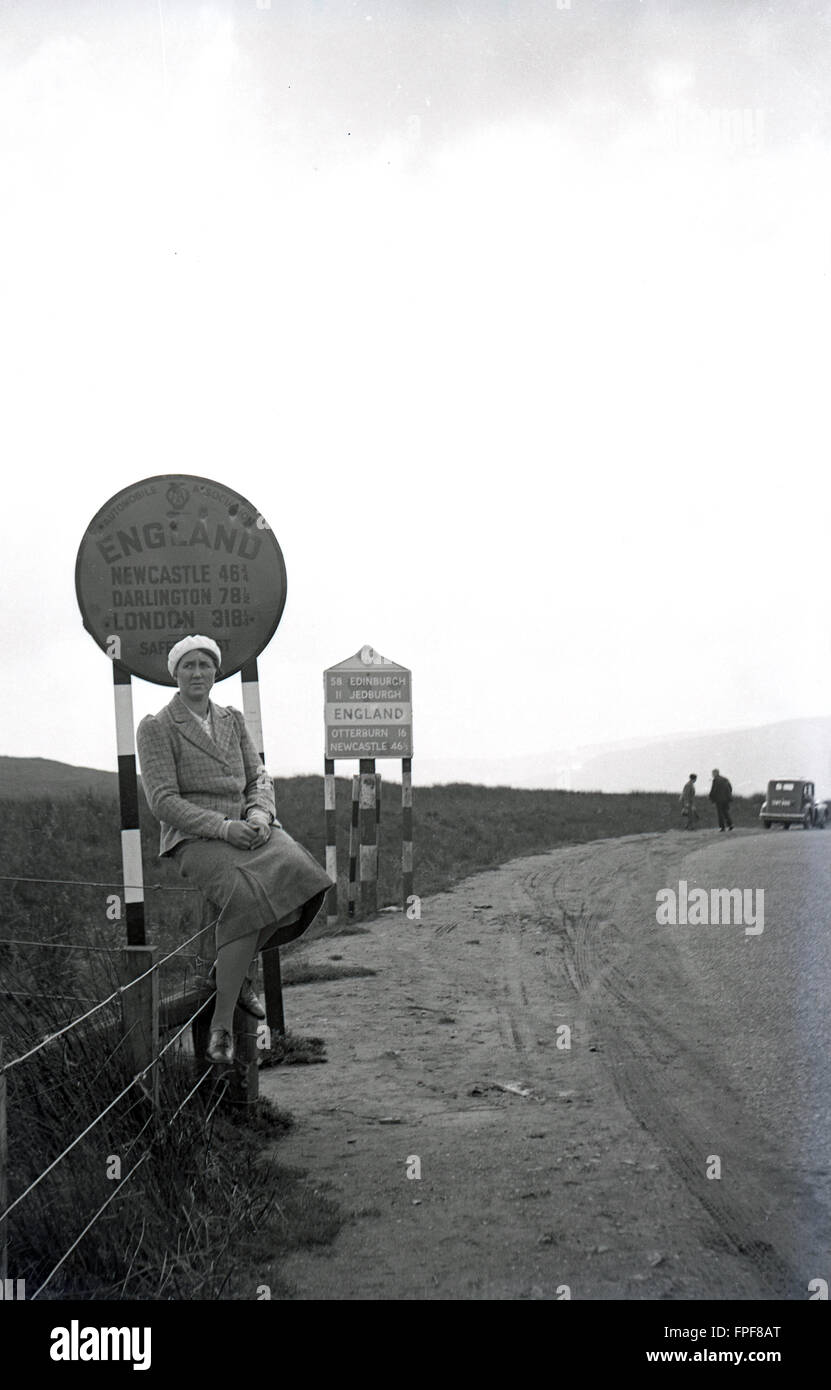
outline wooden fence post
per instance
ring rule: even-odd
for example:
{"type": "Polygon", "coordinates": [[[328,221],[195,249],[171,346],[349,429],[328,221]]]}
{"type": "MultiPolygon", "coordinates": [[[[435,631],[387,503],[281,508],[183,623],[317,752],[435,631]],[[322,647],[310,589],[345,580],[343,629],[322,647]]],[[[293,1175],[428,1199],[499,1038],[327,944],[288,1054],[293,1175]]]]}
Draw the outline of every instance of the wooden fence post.
{"type": "Polygon", "coordinates": [[[361,759],[359,763],[360,771],[360,869],[362,917],[375,916],[377,912],[377,857],[376,834],[376,784],[374,759],[361,759]]]}
{"type": "MultiPolygon", "coordinates": [[[[159,986],[157,969],[145,975],[155,961],[155,947],[130,945],[122,950],[120,974],[123,987],[144,974],[144,977],[121,994],[122,1020],[125,1043],[134,1073],[138,1073],[152,1066],[158,1055],[159,1027],[159,986]]],[[[149,1092],[153,1104],[157,1105],[159,1088],[158,1067],[153,1066],[149,1079],[149,1092]]]]}
{"type": "Polygon", "coordinates": [[[210,1035],[210,1021],[212,1014],[212,1006],[205,1006],[192,1021],[191,1030],[197,1075],[203,1072],[210,1035]]]}
{"type": "Polygon", "coordinates": [[[269,1028],[281,1036],[285,1036],[285,1021],[282,986],[281,965],[279,948],[275,946],[266,946],[261,955],[263,970],[263,975],[267,1021],[269,1028]]]}
{"type": "MultiPolygon", "coordinates": [[[[232,1104],[249,1105],[256,1103],[258,1096],[258,1053],[257,1040],[260,1021],[242,1009],[236,1008],[233,1021],[235,1058],[231,1071],[228,1099],[232,1104]]],[[[279,955],[275,947],[274,956],[279,955]]]]}
{"type": "MultiPolygon", "coordinates": [[[[210,969],[216,958],[215,923],[219,913],[219,906],[202,896],[200,920],[201,931],[196,940],[196,954],[198,965],[204,969],[204,975],[197,980],[196,989],[206,991],[210,989],[210,969]]],[[[212,1010],[210,1006],[201,1010],[192,1021],[191,1028],[192,1043],[197,1074],[200,1074],[209,1042],[210,1024],[212,1010]]]]}
{"type": "MultiPolygon", "coordinates": [[[[216,1080],[228,1080],[228,1101],[237,1104],[254,1104],[259,1095],[258,1034],[263,1022],[237,1007],[233,1017],[234,1061],[231,1067],[216,1063],[216,1080]]],[[[196,1070],[197,1074],[203,1073],[208,1062],[206,1055],[209,1040],[212,1009],[208,1006],[195,1018],[192,1025],[196,1070]]],[[[187,1015],[199,1001],[197,991],[192,989],[186,997],[171,997],[163,1002],[163,1021],[166,1027],[175,1027],[183,1014],[187,1015]]],[[[264,951],[264,959],[270,952],[264,951]]]]}

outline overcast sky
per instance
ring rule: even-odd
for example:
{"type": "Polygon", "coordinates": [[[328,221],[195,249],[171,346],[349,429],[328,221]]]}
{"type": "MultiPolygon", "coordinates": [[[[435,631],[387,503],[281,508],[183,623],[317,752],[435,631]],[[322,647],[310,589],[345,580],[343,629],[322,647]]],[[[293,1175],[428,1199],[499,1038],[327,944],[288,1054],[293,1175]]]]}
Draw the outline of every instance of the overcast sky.
{"type": "MultiPolygon", "coordinates": [[[[5,710],[0,751],[112,769],[116,763],[110,663],[83,628],[73,589],[76,552],[89,521],[112,494],[149,475],[183,471],[235,486],[270,520],[287,560],[288,596],[283,621],[260,663],[267,762],[273,774],[323,770],[323,671],[367,643],[413,672],[415,761],[506,755],[825,713],[831,688],[828,409],[831,10],[790,0],[493,0],[483,3],[263,0],[3,0],[0,34],[0,192],[5,710]]],[[[170,690],[136,681],[136,717],[167,702],[170,690]]],[[[217,687],[219,702],[240,704],[238,679],[217,687]]]]}

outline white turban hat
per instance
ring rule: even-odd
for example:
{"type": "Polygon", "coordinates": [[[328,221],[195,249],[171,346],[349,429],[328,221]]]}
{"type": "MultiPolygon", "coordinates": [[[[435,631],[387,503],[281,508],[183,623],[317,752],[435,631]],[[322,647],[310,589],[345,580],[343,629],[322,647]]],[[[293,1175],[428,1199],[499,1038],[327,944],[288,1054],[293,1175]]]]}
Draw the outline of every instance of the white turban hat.
{"type": "Polygon", "coordinates": [[[181,659],[188,653],[195,650],[203,650],[208,652],[215,660],[217,671],[219,671],[221,664],[221,650],[215,641],[209,637],[197,634],[184,638],[174,645],[169,652],[167,663],[170,675],[175,678],[176,667],[181,659]]]}

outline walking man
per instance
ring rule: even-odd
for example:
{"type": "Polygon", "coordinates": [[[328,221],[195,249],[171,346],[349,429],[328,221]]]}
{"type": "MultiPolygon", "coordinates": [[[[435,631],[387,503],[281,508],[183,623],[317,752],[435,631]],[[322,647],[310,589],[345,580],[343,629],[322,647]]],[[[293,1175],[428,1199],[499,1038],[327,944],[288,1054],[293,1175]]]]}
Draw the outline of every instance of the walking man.
{"type": "Polygon", "coordinates": [[[698,774],[690,773],[689,778],[682,791],[680,800],[682,817],[686,818],[686,830],[694,830],[698,814],[695,809],[695,785],[698,774]]]}
{"type": "Polygon", "coordinates": [[[733,825],[729,810],[732,797],[732,787],[730,781],[725,777],[721,776],[718,767],[711,772],[713,780],[709,794],[709,798],[714,804],[717,812],[720,831],[733,831],[733,825]]]}

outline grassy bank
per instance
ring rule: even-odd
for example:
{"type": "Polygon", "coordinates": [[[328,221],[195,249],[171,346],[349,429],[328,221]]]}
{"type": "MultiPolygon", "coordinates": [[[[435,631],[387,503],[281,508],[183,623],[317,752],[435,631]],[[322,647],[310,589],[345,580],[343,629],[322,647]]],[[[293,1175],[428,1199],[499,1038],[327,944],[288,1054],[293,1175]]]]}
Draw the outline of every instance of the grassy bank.
{"type": "MultiPolygon", "coordinates": [[[[681,825],[677,795],[656,793],[610,794],[453,785],[414,789],[414,890],[422,896],[448,888],[465,877],[516,857],[564,845],[629,834],[664,831],[681,825]]],[[[0,881],[0,910],[4,923],[49,931],[101,930],[111,941],[119,926],[107,918],[108,897],[119,892],[121,864],[117,799],[91,792],[59,799],[18,797],[0,800],[0,875],[91,880],[104,886],[83,887],[16,883],[12,890],[0,881]]],[[[158,827],[140,796],[140,811],[149,936],[168,951],[197,929],[196,896],[186,890],[175,867],[157,858],[158,827]]],[[[286,830],[325,863],[322,777],[311,776],[275,780],[278,815],[286,830]]],[[[383,780],[378,892],[378,906],[401,904],[401,794],[399,784],[383,780]]],[[[347,891],[351,784],[348,778],[337,778],[339,897],[344,909],[347,891]]],[[[732,811],[737,825],[758,825],[759,798],[735,800],[732,811]]],[[[704,797],[698,798],[702,826],[716,823],[714,810],[704,797]]]]}

